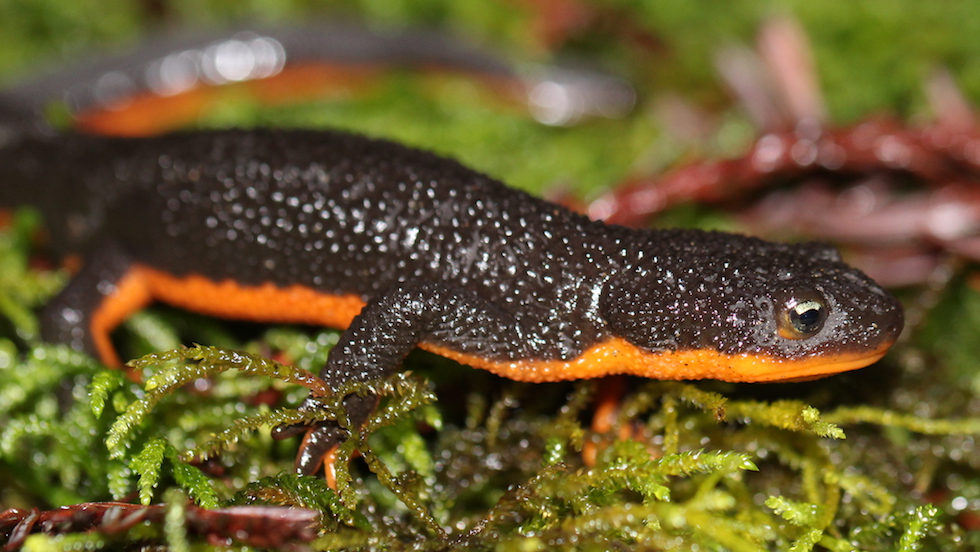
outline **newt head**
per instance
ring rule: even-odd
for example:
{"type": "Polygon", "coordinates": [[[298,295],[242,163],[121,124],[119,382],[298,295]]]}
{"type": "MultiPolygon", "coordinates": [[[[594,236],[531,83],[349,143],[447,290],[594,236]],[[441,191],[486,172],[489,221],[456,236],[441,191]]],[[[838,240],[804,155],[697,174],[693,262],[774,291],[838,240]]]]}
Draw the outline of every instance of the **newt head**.
{"type": "Polygon", "coordinates": [[[622,354],[634,347],[627,373],[663,379],[716,379],[735,382],[768,382],[808,380],[863,367],[879,360],[896,340],[904,325],[903,310],[898,300],[865,275],[844,263],[836,249],[819,243],[780,244],[732,234],[678,230],[666,240],[661,230],[656,240],[641,247],[647,261],[636,261],[631,269],[612,280],[601,312],[613,335],[620,339],[622,354]]]}

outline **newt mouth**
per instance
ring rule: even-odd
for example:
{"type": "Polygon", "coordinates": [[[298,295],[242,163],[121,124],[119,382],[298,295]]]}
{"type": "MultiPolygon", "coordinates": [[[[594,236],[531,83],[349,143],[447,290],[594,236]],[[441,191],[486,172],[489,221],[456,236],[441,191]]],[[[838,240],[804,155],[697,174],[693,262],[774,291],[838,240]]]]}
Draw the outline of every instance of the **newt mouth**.
{"type": "Polygon", "coordinates": [[[770,378],[751,380],[758,382],[787,383],[809,381],[819,379],[833,375],[866,367],[879,361],[887,352],[895,341],[890,341],[885,343],[878,348],[864,355],[844,355],[837,357],[814,357],[809,359],[794,361],[787,361],[783,363],[787,369],[777,370],[778,365],[772,366],[769,374],[770,378]]]}

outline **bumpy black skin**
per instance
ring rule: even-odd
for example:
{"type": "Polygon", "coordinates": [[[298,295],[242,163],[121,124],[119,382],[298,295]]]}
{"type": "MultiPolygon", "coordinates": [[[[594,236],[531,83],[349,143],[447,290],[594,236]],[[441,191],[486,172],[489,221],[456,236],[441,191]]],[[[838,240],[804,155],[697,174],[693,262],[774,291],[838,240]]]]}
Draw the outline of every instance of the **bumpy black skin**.
{"type": "Polygon", "coordinates": [[[503,185],[450,160],[388,142],[338,132],[253,130],[202,132],[145,139],[119,139],[72,136],[30,139],[0,152],[5,188],[45,194],[33,202],[41,207],[55,244],[65,252],[84,252],[90,262],[102,256],[126,258],[112,273],[128,263],[138,263],[178,276],[198,274],[215,281],[230,279],[244,286],[298,284],[330,294],[355,293],[390,315],[401,308],[435,317],[425,341],[493,360],[570,359],[604,338],[619,336],[649,351],[710,348],[725,353],[756,352],[790,360],[827,351],[868,350],[893,337],[899,308],[894,299],[862,274],[842,263],[834,250],[820,244],[776,244],[737,235],[686,230],[633,230],[596,222],[503,185]],[[817,290],[827,298],[832,314],[823,333],[806,340],[781,339],[775,330],[774,307],[802,288],[817,290]]]}
{"type": "MultiPolygon", "coordinates": [[[[344,334],[321,375],[332,385],[377,378],[392,371],[420,341],[494,360],[570,360],[604,339],[618,336],[648,351],[706,349],[732,354],[751,352],[787,359],[873,349],[895,338],[902,325],[897,301],[861,273],[843,264],[834,250],[817,244],[784,245],[736,235],[688,230],[634,230],[596,222],[503,185],[447,159],[391,143],[338,132],[315,131],[233,130],[172,135],[147,139],[118,139],[71,135],[23,138],[0,151],[0,166],[6,203],[32,203],[40,207],[55,245],[63,252],[81,252],[85,259],[81,272],[44,312],[44,338],[94,352],[86,322],[112,286],[135,262],[178,276],[197,274],[215,281],[232,280],[245,287],[270,282],[282,287],[298,284],[329,294],[358,294],[368,304],[344,334]],[[825,297],[830,313],[822,331],[809,339],[785,339],[776,332],[776,312],[795,294],[815,291],[825,297]]],[[[357,420],[365,417],[374,399],[350,399],[357,420]]],[[[329,427],[315,437],[331,444],[340,434],[329,427]]]]}

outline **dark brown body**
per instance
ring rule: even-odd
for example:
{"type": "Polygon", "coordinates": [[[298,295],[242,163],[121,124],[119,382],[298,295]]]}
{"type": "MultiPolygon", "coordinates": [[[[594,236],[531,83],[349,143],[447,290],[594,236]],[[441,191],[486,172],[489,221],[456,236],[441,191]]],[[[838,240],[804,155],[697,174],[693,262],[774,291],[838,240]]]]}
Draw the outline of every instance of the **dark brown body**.
{"type": "MultiPolygon", "coordinates": [[[[0,163],[12,187],[41,191],[52,203],[36,197],[56,244],[66,253],[82,253],[87,260],[77,281],[106,280],[125,288],[134,307],[155,298],[218,315],[347,326],[362,305],[403,294],[419,296],[441,318],[418,342],[451,354],[495,363],[572,361],[600,343],[619,338],[650,354],[710,351],[725,358],[748,354],[787,363],[825,357],[834,359],[863,358],[893,340],[902,320],[896,301],[822,245],[776,245],[736,235],[687,231],[648,231],[604,225],[509,188],[446,159],[387,142],[336,132],[255,130],[203,132],[146,139],[121,139],[69,136],[26,140],[0,154],[0,163]],[[780,337],[775,314],[796,289],[817,291],[833,304],[827,331],[803,340],[780,337]]],[[[84,324],[66,323],[55,308],[48,313],[48,336],[107,357],[111,354],[84,324]]],[[[88,318],[110,317],[96,325],[105,332],[124,315],[100,315],[109,308],[87,288],[73,294],[74,283],[60,298],[88,318]]],[[[703,365],[684,372],[647,374],[662,377],[756,380],[785,379],[779,371],[727,375],[703,365]]],[[[516,379],[549,380],[600,374],[555,367],[541,374],[528,364],[526,373],[507,373],[516,379]]],[[[644,366],[622,366],[605,371],[644,373],[644,366]]]]}
{"type": "MultiPolygon", "coordinates": [[[[861,367],[881,357],[903,327],[899,302],[863,275],[842,263],[835,250],[816,244],[780,245],[738,235],[684,230],[634,230],[596,222],[515,190],[447,159],[392,143],[339,132],[291,130],[211,131],[133,139],[16,131],[18,123],[0,135],[0,201],[6,205],[33,204],[42,211],[57,251],[82,257],[81,271],[42,313],[43,336],[118,364],[108,333],[129,314],[155,299],[216,316],[327,325],[347,329],[321,374],[331,386],[381,377],[398,368],[405,355],[417,346],[517,380],[548,381],[624,373],[671,379],[711,378],[732,381],[777,381],[812,378],[861,367]]],[[[299,463],[307,470],[344,432],[325,424],[308,439],[299,463]]],[[[347,398],[354,423],[364,420],[374,400],[368,396],[347,398]]]]}

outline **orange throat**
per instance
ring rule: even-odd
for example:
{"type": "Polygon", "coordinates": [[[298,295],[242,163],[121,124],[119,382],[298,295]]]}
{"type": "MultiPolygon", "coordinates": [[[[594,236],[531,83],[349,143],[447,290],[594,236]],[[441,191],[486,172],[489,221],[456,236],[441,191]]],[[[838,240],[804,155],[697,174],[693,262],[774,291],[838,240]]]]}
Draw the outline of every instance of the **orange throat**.
{"type": "Polygon", "coordinates": [[[710,379],[732,382],[783,382],[815,379],[868,366],[882,358],[893,343],[886,343],[877,349],[850,355],[816,356],[795,360],[779,359],[764,354],[744,353],[732,355],[709,350],[664,351],[655,353],[643,350],[620,338],[612,338],[596,345],[572,360],[536,360],[494,361],[423,343],[421,348],[471,366],[487,370],[501,376],[520,381],[539,382],[592,378],[618,374],[633,375],[662,380],[687,380],[710,379]]]}

